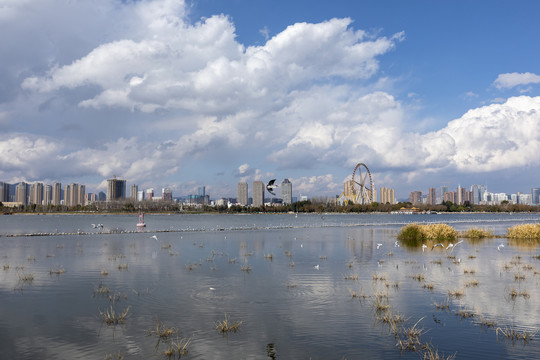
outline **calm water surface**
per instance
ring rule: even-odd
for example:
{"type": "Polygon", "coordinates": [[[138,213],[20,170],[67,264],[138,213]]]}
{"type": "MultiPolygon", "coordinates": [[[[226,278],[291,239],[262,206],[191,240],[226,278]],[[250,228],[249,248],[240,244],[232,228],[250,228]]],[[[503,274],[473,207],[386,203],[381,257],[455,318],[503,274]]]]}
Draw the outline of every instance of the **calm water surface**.
{"type": "Polygon", "coordinates": [[[410,327],[415,324],[424,331],[419,341],[431,344],[440,354],[455,355],[459,359],[491,358],[508,359],[531,359],[540,353],[540,334],[528,342],[507,340],[496,333],[496,327],[533,332],[540,328],[540,262],[536,257],[540,252],[536,245],[516,246],[504,238],[477,242],[465,241],[452,252],[439,249],[424,252],[395,245],[396,235],[401,226],[410,222],[447,222],[459,230],[475,227],[487,228],[502,236],[511,225],[540,221],[537,214],[363,215],[146,215],[146,232],[136,233],[137,217],[124,215],[92,215],[0,216],[0,355],[1,359],[102,359],[113,354],[129,359],[161,359],[170,340],[161,341],[147,332],[156,328],[156,319],[178,330],[178,338],[192,338],[186,359],[358,359],[389,358],[418,359],[422,353],[398,350],[397,339],[375,310],[375,294],[383,294],[392,312],[401,314],[408,320],[403,326],[410,327]],[[107,325],[99,314],[112,307],[116,311],[129,310],[124,324],[107,325]],[[239,332],[223,335],[215,330],[215,322],[224,320],[226,314],[233,321],[243,321],[239,332]],[[449,310],[438,310],[434,304],[448,302],[449,310]],[[463,290],[461,297],[449,297],[449,291],[463,290]],[[103,231],[95,230],[90,224],[104,224],[103,231]],[[366,295],[360,299],[351,297],[351,291],[366,295]],[[33,233],[51,233],[44,236],[20,236],[33,233]],[[495,329],[484,325],[489,322],[496,323],[495,329]],[[512,289],[522,296],[510,297],[512,289]],[[100,293],[99,289],[109,289],[108,295],[100,293]]]}

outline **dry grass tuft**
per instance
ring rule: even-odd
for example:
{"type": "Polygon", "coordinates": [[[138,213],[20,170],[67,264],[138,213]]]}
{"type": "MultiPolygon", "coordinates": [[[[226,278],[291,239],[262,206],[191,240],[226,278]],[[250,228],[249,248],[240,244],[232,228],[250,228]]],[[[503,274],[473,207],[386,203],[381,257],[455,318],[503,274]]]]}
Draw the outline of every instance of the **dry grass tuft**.
{"type": "Polygon", "coordinates": [[[466,287],[474,287],[478,286],[479,282],[475,279],[474,279],[470,281],[465,284],[466,287]]]}
{"type": "Polygon", "coordinates": [[[450,305],[449,306],[449,301],[447,298],[445,302],[437,303],[436,301],[434,304],[437,309],[440,310],[448,310],[450,305]]]}
{"type": "Polygon", "coordinates": [[[450,297],[459,298],[461,298],[464,294],[464,290],[462,289],[457,289],[455,290],[449,290],[448,293],[450,297]]]}
{"type": "Polygon", "coordinates": [[[130,307],[127,307],[124,311],[120,312],[115,311],[114,307],[111,305],[109,309],[108,307],[105,312],[100,311],[100,317],[101,315],[103,321],[108,325],[116,325],[120,323],[122,323],[123,324],[128,314],[130,307]]]}
{"type": "Polygon", "coordinates": [[[540,222],[535,224],[522,224],[516,225],[510,228],[508,228],[506,236],[510,239],[523,239],[536,240],[540,240],[540,222]]]}
{"type": "Polygon", "coordinates": [[[496,237],[495,236],[492,231],[478,228],[471,228],[461,233],[460,232],[460,237],[472,239],[492,238],[496,237]]]}
{"type": "Polygon", "coordinates": [[[505,328],[497,327],[496,332],[497,338],[499,337],[499,333],[506,338],[512,342],[521,341],[525,344],[529,342],[533,339],[537,332],[537,331],[518,330],[514,327],[505,325],[505,328]]]}
{"type": "Polygon", "coordinates": [[[160,323],[159,319],[156,315],[156,328],[154,329],[147,330],[147,335],[152,336],[156,336],[160,338],[161,339],[165,339],[173,335],[178,333],[177,329],[173,327],[169,327],[162,323],[160,323]]]}
{"type": "Polygon", "coordinates": [[[446,224],[430,224],[426,225],[414,224],[409,224],[400,229],[397,237],[406,245],[416,247],[421,246],[423,241],[429,240],[432,241],[446,241],[455,240],[459,233],[452,227],[446,224]]]}
{"type": "Polygon", "coordinates": [[[226,313],[225,315],[225,319],[222,321],[218,321],[215,323],[215,327],[219,332],[224,333],[233,332],[237,332],[242,324],[244,322],[240,321],[231,321],[227,315],[226,313]]]}

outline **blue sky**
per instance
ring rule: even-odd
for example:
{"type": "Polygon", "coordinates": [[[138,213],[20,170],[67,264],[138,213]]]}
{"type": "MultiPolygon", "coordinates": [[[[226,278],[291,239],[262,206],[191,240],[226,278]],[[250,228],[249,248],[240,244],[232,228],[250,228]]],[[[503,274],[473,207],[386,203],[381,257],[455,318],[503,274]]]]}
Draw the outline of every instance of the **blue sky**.
{"type": "Polygon", "coordinates": [[[358,161],[368,164],[377,187],[395,187],[398,198],[407,198],[410,191],[450,184],[451,188],[482,182],[493,192],[527,192],[540,185],[538,166],[540,162],[540,46],[539,3],[535,1],[337,1],[332,2],[239,0],[223,1],[124,1],[4,0],[0,2],[0,34],[0,47],[0,181],[78,182],[86,184],[89,192],[104,190],[105,180],[115,175],[143,188],[171,187],[175,196],[193,193],[203,184],[212,197],[235,197],[238,180],[292,179],[294,195],[337,195],[358,161]]]}

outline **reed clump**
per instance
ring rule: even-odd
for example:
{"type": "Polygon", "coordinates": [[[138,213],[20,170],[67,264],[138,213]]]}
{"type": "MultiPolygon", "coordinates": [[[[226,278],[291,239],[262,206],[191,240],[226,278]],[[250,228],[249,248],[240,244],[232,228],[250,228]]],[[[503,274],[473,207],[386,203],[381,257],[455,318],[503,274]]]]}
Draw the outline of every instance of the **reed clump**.
{"type": "Polygon", "coordinates": [[[522,239],[535,240],[540,241],[540,222],[535,224],[521,224],[508,228],[506,236],[510,239],[522,239]]]}
{"type": "Polygon", "coordinates": [[[110,308],[107,308],[103,313],[100,309],[100,317],[101,315],[103,321],[108,325],[116,325],[120,323],[124,323],[127,316],[130,308],[129,306],[121,312],[117,312],[111,304],[110,308]]]}
{"type": "Polygon", "coordinates": [[[488,230],[480,228],[471,228],[467,230],[460,233],[460,237],[471,239],[473,239],[494,238],[495,237],[494,233],[490,230],[488,230]]]}
{"type": "Polygon", "coordinates": [[[226,313],[225,315],[225,319],[221,321],[222,320],[218,320],[215,324],[215,329],[221,333],[236,332],[238,331],[243,322],[241,321],[231,321],[227,315],[226,313]]]}
{"type": "Polygon", "coordinates": [[[153,329],[147,330],[147,335],[152,336],[156,336],[160,338],[161,339],[165,339],[169,337],[178,333],[177,329],[173,327],[169,327],[162,323],[160,323],[159,319],[156,315],[156,325],[155,329],[153,329]]]}
{"type": "Polygon", "coordinates": [[[505,327],[497,327],[496,331],[497,339],[500,334],[513,342],[520,341],[527,343],[531,341],[536,335],[537,331],[518,330],[514,327],[505,325],[505,327]]]}
{"type": "Polygon", "coordinates": [[[413,223],[415,224],[409,224],[400,229],[397,237],[406,245],[416,247],[422,245],[422,242],[427,240],[434,241],[446,241],[455,240],[458,236],[458,232],[452,227],[446,224],[430,224],[424,225],[413,223]]]}

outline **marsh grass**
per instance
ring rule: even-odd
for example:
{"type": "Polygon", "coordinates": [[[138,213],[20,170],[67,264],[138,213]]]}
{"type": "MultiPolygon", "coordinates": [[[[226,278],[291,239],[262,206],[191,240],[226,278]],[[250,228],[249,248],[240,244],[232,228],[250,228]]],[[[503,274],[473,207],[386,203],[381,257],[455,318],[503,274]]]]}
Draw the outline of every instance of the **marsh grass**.
{"type": "Polygon", "coordinates": [[[32,273],[26,273],[22,272],[24,273],[18,273],[19,282],[20,281],[25,282],[29,282],[29,283],[33,282],[34,278],[34,274],[32,273]]]}
{"type": "Polygon", "coordinates": [[[60,275],[65,273],[65,269],[60,266],[56,268],[51,268],[50,271],[50,275],[60,275]]]}
{"type": "Polygon", "coordinates": [[[110,273],[106,270],[101,270],[100,273],[101,276],[108,276],[109,274],[110,273]]]}
{"type": "Polygon", "coordinates": [[[510,239],[527,240],[533,240],[540,241],[540,222],[535,224],[521,224],[508,228],[506,236],[510,239]]]}
{"type": "Polygon", "coordinates": [[[111,306],[104,311],[104,312],[100,310],[100,315],[103,321],[108,325],[113,325],[122,324],[124,323],[127,316],[130,308],[129,306],[122,311],[120,312],[116,311],[112,305],[111,306]]]}
{"type": "Polygon", "coordinates": [[[3,269],[6,271],[10,269],[10,265],[7,263],[3,265],[3,269]]]}
{"type": "Polygon", "coordinates": [[[418,324],[423,320],[423,316],[411,327],[403,327],[398,335],[398,341],[396,345],[400,351],[418,351],[426,348],[426,345],[421,344],[420,338],[426,331],[422,328],[418,327],[418,324]]]}
{"type": "Polygon", "coordinates": [[[414,223],[415,224],[409,224],[401,228],[397,237],[404,245],[412,247],[420,247],[424,241],[448,241],[455,240],[459,233],[452,227],[446,224],[434,224],[422,225],[414,223]]]}
{"type": "Polygon", "coordinates": [[[180,358],[188,353],[188,347],[191,343],[192,339],[191,337],[187,339],[186,338],[176,339],[176,341],[171,341],[171,345],[178,355],[178,358],[180,358]]]}
{"type": "Polygon", "coordinates": [[[425,276],[423,274],[419,273],[418,274],[414,274],[410,275],[411,278],[415,280],[420,282],[425,280],[425,276]]]}
{"type": "Polygon", "coordinates": [[[476,270],[475,269],[467,268],[463,270],[464,274],[471,274],[471,275],[476,273],[476,270]]]}
{"type": "Polygon", "coordinates": [[[422,287],[431,291],[435,290],[434,289],[434,284],[432,283],[424,283],[422,287]]]}
{"type": "Polygon", "coordinates": [[[118,266],[118,270],[123,271],[127,271],[128,269],[128,264],[126,263],[122,264],[119,264],[118,266]]]}
{"type": "Polygon", "coordinates": [[[519,297],[523,297],[523,298],[527,299],[530,297],[529,293],[525,290],[520,291],[515,289],[512,289],[509,293],[510,298],[513,300],[514,300],[519,297]]]}
{"type": "Polygon", "coordinates": [[[464,310],[462,308],[462,310],[455,312],[455,315],[460,317],[462,319],[473,318],[477,315],[475,313],[470,311],[464,310]]]}
{"type": "Polygon", "coordinates": [[[246,264],[247,265],[243,265],[241,268],[241,271],[248,273],[252,270],[252,267],[250,265],[246,264]]]}
{"type": "Polygon", "coordinates": [[[381,298],[376,296],[374,299],[373,304],[376,312],[379,313],[385,312],[389,310],[390,306],[388,303],[387,299],[381,298]]]}
{"type": "Polygon", "coordinates": [[[104,360],[122,360],[124,359],[124,355],[119,351],[116,353],[106,354],[104,358],[104,360]]]}
{"type": "Polygon", "coordinates": [[[467,230],[460,233],[460,237],[471,239],[473,239],[494,238],[495,236],[492,231],[480,228],[471,228],[467,230]]]}
{"type": "Polygon", "coordinates": [[[177,334],[178,330],[177,329],[173,327],[169,327],[162,323],[160,323],[159,319],[156,315],[156,324],[155,329],[153,329],[147,330],[147,335],[150,336],[155,336],[161,339],[166,339],[173,335],[177,334]]]}
{"type": "Polygon", "coordinates": [[[353,280],[355,281],[359,279],[359,275],[353,274],[345,274],[344,276],[344,280],[353,280]]]}
{"type": "Polygon", "coordinates": [[[462,289],[456,289],[454,290],[450,290],[448,291],[448,295],[451,297],[458,298],[462,298],[460,297],[464,296],[464,290],[462,289]]]}
{"type": "Polygon", "coordinates": [[[382,274],[374,273],[372,276],[373,281],[386,281],[386,275],[382,274]]]}
{"type": "Polygon", "coordinates": [[[264,258],[269,260],[272,261],[273,259],[273,254],[271,253],[267,254],[264,254],[264,258]]]}
{"type": "Polygon", "coordinates": [[[436,309],[441,310],[448,310],[450,306],[449,301],[447,298],[446,301],[440,303],[434,302],[436,309]]]}
{"type": "Polygon", "coordinates": [[[352,298],[356,298],[361,300],[362,299],[366,299],[368,296],[362,292],[362,289],[358,289],[360,290],[357,292],[353,290],[349,289],[349,291],[351,295],[352,298]]]}
{"type": "Polygon", "coordinates": [[[505,327],[496,327],[496,335],[498,340],[499,334],[506,338],[514,343],[517,341],[521,341],[525,344],[529,343],[534,338],[538,331],[537,330],[533,331],[523,330],[520,331],[513,326],[509,326],[505,324],[505,327]]]}
{"type": "Polygon", "coordinates": [[[235,332],[239,331],[239,329],[243,322],[241,321],[231,321],[227,315],[226,313],[225,315],[225,319],[222,321],[218,320],[215,324],[215,329],[220,332],[224,334],[230,332],[235,332]]]}
{"type": "Polygon", "coordinates": [[[465,287],[476,287],[480,284],[479,283],[476,279],[474,279],[470,281],[465,284],[465,287]]]}

